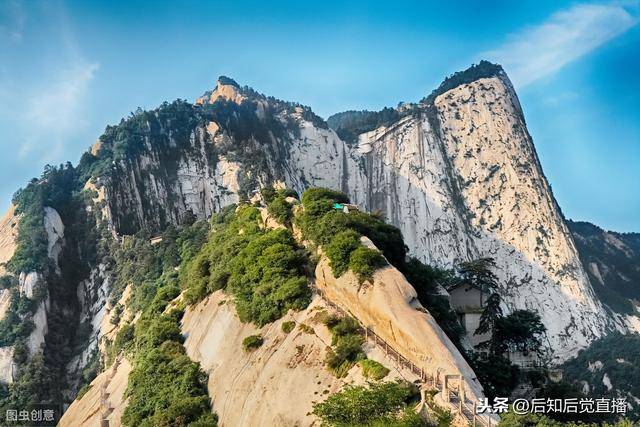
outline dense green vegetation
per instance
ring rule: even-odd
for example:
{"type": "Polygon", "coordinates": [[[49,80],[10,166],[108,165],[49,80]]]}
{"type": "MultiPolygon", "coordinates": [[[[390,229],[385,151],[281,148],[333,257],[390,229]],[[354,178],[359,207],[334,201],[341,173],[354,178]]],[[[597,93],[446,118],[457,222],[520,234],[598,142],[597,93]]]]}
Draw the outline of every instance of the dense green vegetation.
{"type": "Polygon", "coordinates": [[[183,313],[179,306],[167,310],[168,305],[180,292],[178,274],[199,250],[205,239],[207,227],[200,222],[193,225],[166,229],[161,242],[151,247],[148,237],[144,232],[126,239],[114,256],[116,283],[119,287],[130,281],[133,285],[129,308],[142,313],[135,325],[126,323],[120,328],[113,343],[109,343],[107,351],[107,364],[112,363],[122,352],[132,361],[133,369],[130,375],[126,392],[129,402],[122,418],[123,425],[130,426],[185,425],[215,425],[216,419],[210,407],[206,386],[206,374],[188,357],[182,344],[183,339],[180,328],[180,323],[183,313]]]}
{"type": "Polygon", "coordinates": [[[497,397],[502,397],[509,396],[521,380],[521,373],[519,368],[503,355],[485,352],[472,352],[467,354],[468,360],[484,389],[485,395],[490,399],[497,397]]]}
{"type": "Polygon", "coordinates": [[[332,336],[332,347],[327,349],[325,363],[328,369],[338,378],[344,377],[348,372],[357,362],[366,358],[362,348],[365,339],[361,335],[359,326],[356,320],[350,317],[344,317],[328,316],[324,322],[331,332],[332,336]]]}
{"type": "Polygon", "coordinates": [[[360,234],[352,230],[345,230],[336,234],[326,247],[325,249],[325,253],[329,260],[329,264],[335,277],[340,277],[349,269],[350,257],[353,252],[360,247],[360,234]]]}
{"type": "Polygon", "coordinates": [[[463,84],[467,84],[482,78],[487,78],[502,74],[503,70],[501,66],[482,59],[478,64],[474,64],[466,70],[456,72],[445,79],[429,96],[422,100],[422,102],[431,103],[440,95],[463,84]]]}
{"type": "Polygon", "coordinates": [[[23,295],[22,296],[15,287],[11,289],[10,302],[9,306],[4,317],[0,322],[0,347],[5,347],[13,345],[19,342],[24,346],[24,341],[34,329],[34,324],[31,318],[35,308],[36,301],[29,299],[23,295]]]}
{"type": "MultiPolygon", "coordinates": [[[[640,396],[640,334],[625,334],[613,333],[592,343],[590,347],[579,352],[577,357],[568,361],[562,366],[565,380],[577,386],[581,386],[583,380],[590,386],[589,397],[617,397],[618,391],[624,396],[640,396]],[[615,389],[609,391],[603,381],[605,372],[615,389]],[[597,361],[602,363],[602,369],[587,369],[597,361]]],[[[634,409],[629,418],[639,421],[640,417],[640,411],[634,409]]]]}
{"type": "Polygon", "coordinates": [[[45,272],[51,266],[47,251],[47,237],[44,226],[44,206],[55,208],[63,217],[70,217],[64,214],[78,204],[78,198],[81,187],[77,180],[77,172],[69,162],[57,167],[47,165],[40,179],[34,179],[24,188],[17,191],[13,197],[13,203],[16,207],[15,213],[21,216],[18,226],[17,245],[14,255],[7,264],[7,269],[15,274],[34,271],[45,272]]]}
{"type": "Polygon", "coordinates": [[[346,111],[332,115],[327,120],[329,127],[335,130],[339,137],[344,141],[350,143],[356,143],[359,135],[374,130],[382,126],[388,126],[400,119],[401,115],[397,109],[386,107],[380,111],[346,111]]]}
{"type": "Polygon", "coordinates": [[[291,194],[283,190],[278,190],[276,194],[272,199],[268,201],[268,211],[270,215],[274,218],[280,223],[286,226],[291,226],[291,222],[293,217],[293,212],[292,205],[285,200],[291,194]]]}
{"type": "Polygon", "coordinates": [[[409,407],[417,396],[417,391],[410,384],[399,382],[384,382],[369,385],[369,387],[348,385],[341,391],[332,395],[325,401],[314,405],[314,414],[320,417],[326,425],[339,427],[354,426],[381,426],[410,427],[427,426],[426,421],[409,407]]]}
{"type": "Polygon", "coordinates": [[[349,261],[349,269],[355,274],[358,279],[359,283],[372,280],[374,272],[378,269],[387,265],[386,261],[379,251],[375,249],[363,247],[357,247],[351,254],[349,261]]]}
{"type": "Polygon", "coordinates": [[[348,203],[348,199],[345,194],[322,188],[310,188],[302,194],[302,203],[305,209],[296,219],[306,238],[324,247],[333,272],[336,277],[341,276],[347,269],[351,269],[361,282],[371,279],[375,270],[386,265],[386,261],[379,251],[363,247],[360,241],[360,235],[364,235],[370,238],[389,260],[403,262],[406,250],[401,234],[398,229],[385,223],[381,220],[365,213],[357,211],[353,211],[347,214],[339,210],[333,208],[333,204],[348,203]]]}
{"type": "Polygon", "coordinates": [[[113,277],[113,285],[110,297],[111,303],[115,306],[128,283],[135,283],[129,303],[129,308],[134,312],[140,311],[145,307],[149,305],[159,288],[168,284],[175,284],[175,279],[177,275],[175,268],[183,271],[187,263],[200,249],[207,239],[209,225],[203,221],[198,221],[189,226],[184,226],[179,230],[171,226],[166,229],[161,235],[162,241],[156,244],[150,244],[150,234],[144,231],[138,233],[134,236],[126,237],[120,245],[114,245],[111,249],[112,256],[107,257],[113,277]]]}
{"type": "Polygon", "coordinates": [[[29,408],[36,404],[58,403],[64,401],[63,391],[68,387],[66,365],[82,350],[89,327],[79,321],[80,308],[77,297],[77,285],[89,275],[90,270],[100,255],[101,249],[97,241],[104,228],[96,225],[95,217],[86,210],[90,203],[88,195],[82,188],[79,171],[68,163],[59,167],[47,166],[39,179],[35,179],[15,194],[13,201],[21,217],[18,228],[17,247],[13,257],[7,264],[8,271],[14,275],[24,272],[37,272],[40,279],[35,287],[32,298],[16,295],[15,278],[3,280],[3,284],[13,288],[10,312],[0,326],[3,344],[14,345],[14,361],[19,367],[11,385],[0,390],[0,411],[16,407],[29,408]],[[59,270],[48,256],[46,232],[44,228],[45,207],[51,207],[58,212],[65,227],[65,244],[59,259],[59,270]],[[48,297],[50,302],[47,317],[47,332],[42,354],[30,355],[25,342],[33,326],[32,317],[41,301],[48,297]],[[70,324],[80,325],[70,329],[70,324]]]}
{"type": "MultiPolygon", "coordinates": [[[[160,345],[138,348],[133,371],[130,373],[127,391],[129,402],[122,417],[123,425],[130,426],[186,425],[192,423],[203,426],[216,424],[216,417],[211,412],[206,386],[206,374],[186,354],[183,346],[171,336],[171,330],[164,331],[160,326],[155,333],[167,333],[166,337],[160,335],[155,338],[164,340],[160,345]]],[[[163,327],[168,328],[168,323],[163,327]]]]}
{"type": "Polygon", "coordinates": [[[259,335],[250,335],[243,339],[242,346],[243,344],[243,349],[247,352],[249,352],[261,347],[264,342],[263,336],[259,335]]]}
{"type": "Polygon", "coordinates": [[[496,354],[509,352],[536,353],[542,349],[542,338],[547,329],[542,323],[539,315],[535,312],[527,310],[516,310],[506,316],[498,317],[495,322],[492,333],[492,337],[489,341],[489,348],[492,353],[496,354]]]}
{"type": "Polygon", "coordinates": [[[347,214],[333,208],[333,203],[349,203],[348,197],[342,193],[324,188],[310,188],[303,193],[302,200],[304,211],[296,217],[296,223],[302,230],[305,237],[322,246],[328,258],[334,275],[339,278],[348,268],[355,268],[359,275],[360,280],[366,280],[378,268],[383,266],[381,257],[370,251],[360,251],[354,260],[354,264],[350,266],[352,255],[360,248],[364,249],[359,241],[361,235],[367,236],[382,252],[387,260],[402,272],[416,290],[419,300],[429,311],[448,336],[461,348],[460,339],[464,332],[458,321],[457,315],[452,311],[447,298],[438,293],[438,282],[443,283],[452,279],[454,273],[426,266],[414,258],[407,259],[407,249],[400,231],[395,227],[386,223],[377,216],[358,211],[347,214]]]}
{"type": "Polygon", "coordinates": [[[363,375],[365,378],[377,381],[383,379],[391,371],[379,362],[369,359],[365,359],[358,362],[362,370],[363,375]]]}
{"type": "Polygon", "coordinates": [[[290,309],[303,309],[309,304],[311,293],[304,270],[307,259],[306,252],[295,243],[290,231],[281,229],[275,230],[265,230],[260,225],[260,214],[258,208],[242,205],[235,214],[232,208],[224,211],[213,219],[214,224],[209,240],[181,275],[181,283],[186,292],[186,301],[191,304],[201,300],[210,293],[219,289],[224,289],[233,295],[238,315],[243,322],[253,322],[260,327],[280,318],[290,309]]]}

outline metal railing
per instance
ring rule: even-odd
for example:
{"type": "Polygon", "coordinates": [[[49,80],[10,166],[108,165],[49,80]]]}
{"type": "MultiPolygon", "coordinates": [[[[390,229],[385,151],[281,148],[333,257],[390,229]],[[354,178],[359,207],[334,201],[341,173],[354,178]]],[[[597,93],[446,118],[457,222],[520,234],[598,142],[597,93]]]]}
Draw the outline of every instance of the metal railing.
{"type": "Polygon", "coordinates": [[[343,315],[352,317],[357,321],[364,333],[365,339],[380,347],[384,350],[386,355],[394,359],[400,366],[409,370],[414,374],[418,375],[424,386],[437,390],[442,393],[445,401],[451,405],[467,422],[474,427],[478,425],[491,427],[492,423],[490,418],[485,419],[477,414],[475,401],[470,408],[464,389],[464,377],[459,374],[443,374],[439,369],[433,374],[426,371],[404,356],[385,340],[373,331],[373,329],[361,323],[359,319],[332,301],[330,299],[323,290],[316,286],[315,288],[318,294],[327,305],[343,315]],[[457,379],[457,385],[455,388],[451,380],[457,379]]]}

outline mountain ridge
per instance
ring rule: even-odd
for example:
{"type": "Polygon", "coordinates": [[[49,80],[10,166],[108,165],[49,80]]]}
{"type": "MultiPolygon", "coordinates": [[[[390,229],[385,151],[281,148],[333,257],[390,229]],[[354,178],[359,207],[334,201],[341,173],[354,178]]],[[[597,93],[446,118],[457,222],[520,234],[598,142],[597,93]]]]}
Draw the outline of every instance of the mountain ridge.
{"type": "MultiPolygon", "coordinates": [[[[609,283],[592,284],[607,265],[619,276],[627,256],[613,263],[602,260],[602,240],[628,255],[600,229],[595,240],[563,216],[540,164],[515,91],[501,66],[484,62],[451,76],[421,102],[375,112],[338,113],[324,121],[308,107],[268,97],[221,75],[216,86],[192,103],[178,100],[149,111],[138,110],[115,126],[108,126],[96,145],[84,153],[77,167],[48,168],[41,178],[16,194],[19,217],[7,219],[7,234],[18,223],[18,230],[29,229],[38,240],[31,242],[18,232],[16,259],[11,238],[1,240],[20,295],[44,285],[35,332],[26,330],[1,358],[5,382],[11,382],[25,360],[12,367],[14,347],[20,349],[20,339],[47,343],[47,324],[59,335],[62,320],[84,324],[85,332],[68,338],[80,348],[80,354],[64,355],[67,398],[75,395],[86,370],[93,371],[104,353],[102,323],[115,308],[124,283],[137,272],[113,270],[113,247],[126,247],[128,239],[143,236],[151,240],[167,230],[210,218],[233,204],[250,202],[266,185],[287,187],[299,194],[313,186],[342,191],[362,211],[377,212],[402,231],[410,255],[439,268],[451,268],[461,262],[486,257],[493,257],[504,311],[529,310],[539,313],[548,333],[545,342],[551,364],[562,363],[595,340],[615,330],[626,331],[639,330],[635,309],[629,309],[627,288],[615,289],[618,303],[599,292],[609,283]],[[78,305],[65,305],[62,294],[46,290],[62,275],[69,279],[67,286],[77,286],[78,305]],[[82,266],[78,274],[70,275],[75,264],[82,266]],[[33,244],[33,251],[23,251],[25,243],[33,244]],[[59,258],[62,249],[70,255],[59,258]],[[591,267],[595,255],[597,268],[591,267]]],[[[57,346],[43,352],[50,356],[57,346]]],[[[12,292],[9,284],[2,297],[12,292]]]]}

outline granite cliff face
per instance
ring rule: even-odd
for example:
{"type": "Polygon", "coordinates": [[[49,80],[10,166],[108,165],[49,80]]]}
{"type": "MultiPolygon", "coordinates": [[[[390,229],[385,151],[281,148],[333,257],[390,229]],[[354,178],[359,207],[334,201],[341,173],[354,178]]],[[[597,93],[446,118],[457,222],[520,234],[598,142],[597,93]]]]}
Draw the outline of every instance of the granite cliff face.
{"type": "Polygon", "coordinates": [[[396,120],[360,134],[356,141],[343,141],[334,130],[322,125],[302,107],[271,100],[224,78],[213,91],[198,99],[193,111],[197,124],[179,139],[175,130],[168,130],[166,147],[189,147],[170,157],[152,136],[143,136],[144,152],[120,163],[117,187],[105,180],[105,192],[118,234],[126,234],[140,227],[158,228],[167,223],[179,223],[189,211],[200,219],[241,197],[247,197],[263,183],[278,180],[300,192],[311,185],[340,189],[365,210],[381,210],[389,221],[401,229],[411,253],[428,263],[449,267],[460,261],[489,256],[495,257],[505,303],[508,309],[526,308],[539,311],[548,330],[548,342],[558,360],[564,360],[616,325],[594,293],[570,233],[541,168],[516,95],[506,75],[499,68],[473,79],[462,79],[462,84],[446,86],[420,103],[400,107],[396,120]],[[238,132],[239,125],[248,130],[262,126],[267,132],[238,132]],[[226,115],[219,114],[221,105],[233,112],[226,115]]]}
{"type": "MultiPolygon", "coordinates": [[[[17,277],[17,293],[21,296],[36,302],[33,312],[27,315],[21,314],[29,319],[33,326],[26,339],[26,347],[30,356],[41,354],[48,330],[48,315],[50,308],[50,297],[47,291],[40,291],[46,288],[45,279],[39,271],[23,271],[17,277]],[[36,297],[36,293],[45,293],[36,297]]],[[[57,269],[61,251],[64,244],[64,225],[57,211],[50,207],[44,207],[43,221],[46,234],[47,256],[57,269]]],[[[0,229],[2,233],[2,257],[8,261],[15,253],[17,236],[17,229],[20,218],[14,214],[15,209],[13,205],[3,219],[0,229]]],[[[15,345],[0,347],[0,381],[7,384],[13,382],[17,367],[14,360],[15,345]]],[[[0,321],[15,313],[7,313],[12,309],[11,296],[11,289],[1,289],[0,294],[0,321]]],[[[0,271],[1,276],[5,271],[0,271]]]]}

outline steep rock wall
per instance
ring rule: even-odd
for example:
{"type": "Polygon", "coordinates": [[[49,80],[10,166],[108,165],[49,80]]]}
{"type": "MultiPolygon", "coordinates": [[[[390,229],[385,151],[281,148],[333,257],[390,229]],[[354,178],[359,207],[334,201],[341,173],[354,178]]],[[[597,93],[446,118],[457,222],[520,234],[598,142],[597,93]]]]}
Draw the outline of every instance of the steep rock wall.
{"type": "MultiPolygon", "coordinates": [[[[428,312],[418,301],[416,292],[399,271],[390,266],[377,270],[370,282],[359,284],[357,278],[350,271],[337,278],[333,276],[328,258],[322,256],[316,268],[316,284],[330,300],[351,314],[364,325],[370,328],[397,351],[428,374],[442,379],[446,375],[462,375],[469,398],[474,401],[484,397],[482,387],[478,381],[475,374],[464,358],[428,312]]],[[[364,245],[375,248],[371,241],[363,237],[364,245]]]]}
{"type": "Polygon", "coordinates": [[[595,295],[580,261],[575,245],[542,171],[532,142],[527,130],[519,103],[511,85],[503,78],[481,79],[453,89],[438,97],[435,101],[444,148],[451,163],[457,185],[468,213],[467,220],[473,234],[477,256],[493,256],[498,262],[498,274],[509,309],[522,308],[538,310],[547,328],[552,348],[557,349],[557,357],[564,359],[574,354],[576,349],[584,347],[592,340],[602,335],[607,328],[608,318],[595,295]]]}
{"type": "MultiPolygon", "coordinates": [[[[132,160],[123,160],[119,165],[124,174],[118,174],[114,180],[104,183],[108,189],[104,196],[108,204],[110,213],[118,213],[108,215],[119,234],[131,234],[138,230],[138,224],[144,224],[155,230],[163,230],[167,225],[181,223],[189,211],[200,219],[206,218],[227,205],[238,201],[238,194],[237,164],[222,157],[218,158],[215,165],[210,163],[207,145],[213,144],[212,137],[204,127],[197,127],[190,136],[191,151],[179,153],[180,159],[165,160],[162,151],[146,138],[146,153],[132,160]]],[[[174,146],[178,144],[170,140],[169,144],[174,146]]]]}
{"type": "MultiPolygon", "coordinates": [[[[314,402],[321,401],[347,384],[366,384],[359,367],[353,367],[345,378],[337,379],[324,366],[325,351],[331,342],[330,331],[315,317],[321,312],[334,313],[317,295],[306,310],[291,312],[283,318],[260,329],[240,322],[229,296],[219,290],[195,306],[187,308],[182,323],[186,351],[209,375],[208,388],[214,411],[218,414],[221,426],[301,426],[320,425],[319,421],[312,413],[314,402]],[[259,333],[266,340],[261,347],[250,353],[242,352],[242,341],[245,337],[259,333]],[[299,325],[288,334],[281,331],[282,322],[293,320],[299,325]],[[302,323],[314,329],[312,333],[304,332],[298,327],[302,323]]],[[[368,357],[378,361],[391,369],[388,380],[403,379],[410,381],[417,379],[413,374],[398,366],[378,348],[368,345],[364,349],[368,357]]]]}
{"type": "MultiPolygon", "coordinates": [[[[15,251],[18,228],[19,217],[15,215],[15,206],[11,205],[9,209],[0,220],[0,276],[7,274],[3,264],[10,260],[15,251]]],[[[14,375],[13,356],[13,346],[0,348],[0,381],[4,383],[12,383],[14,375]]],[[[11,302],[11,291],[3,288],[0,292],[0,320],[4,319],[11,302]]]]}
{"type": "Polygon", "coordinates": [[[305,127],[303,141],[292,144],[288,183],[300,191],[307,186],[325,186],[342,190],[366,210],[380,209],[392,223],[400,228],[412,253],[428,263],[449,267],[460,261],[489,256],[496,258],[503,299],[507,309],[537,309],[548,330],[548,342],[558,361],[566,359],[611,328],[620,327],[608,315],[595,295],[577,253],[574,243],[541,169],[516,96],[506,76],[495,76],[457,87],[437,97],[434,106],[404,117],[394,124],[361,135],[356,148],[343,143],[335,134],[305,127]]]}
{"type": "Polygon", "coordinates": [[[6,272],[3,264],[9,261],[12,257],[16,248],[16,242],[18,230],[19,217],[15,213],[15,206],[11,205],[9,209],[0,220],[0,275],[4,275],[6,272]]]}
{"type": "Polygon", "coordinates": [[[102,426],[106,420],[107,425],[113,427],[121,427],[120,419],[126,407],[127,401],[124,396],[128,381],[128,376],[132,369],[130,362],[125,358],[120,358],[109,368],[96,377],[92,382],[88,391],[80,398],[74,401],[65,412],[59,422],[59,426],[102,426]]]}
{"type": "MultiPolygon", "coordinates": [[[[43,216],[47,242],[48,255],[57,267],[59,257],[64,241],[64,226],[58,212],[52,208],[45,206],[43,216]]],[[[50,305],[48,293],[39,303],[32,318],[35,327],[25,342],[31,354],[41,351],[48,330],[47,315],[50,305]]],[[[15,207],[12,206],[0,223],[0,256],[7,261],[12,257],[16,248],[17,228],[19,218],[15,214],[15,207]]],[[[37,286],[41,286],[41,282],[44,280],[41,273],[34,271],[30,272],[21,272],[18,276],[18,286],[19,292],[28,298],[33,298],[37,286]]],[[[0,381],[7,383],[13,382],[16,367],[13,361],[13,346],[0,348],[0,381]]],[[[1,290],[0,295],[0,319],[4,316],[10,304],[10,290],[1,290]]],[[[0,274],[5,274],[3,269],[0,274]]]]}
{"type": "MultiPolygon", "coordinates": [[[[578,257],[574,243],[541,169],[515,93],[505,74],[464,83],[439,95],[434,101],[407,108],[398,121],[360,135],[356,144],[345,143],[332,130],[323,128],[298,113],[279,113],[275,120],[295,124],[296,128],[278,136],[271,133],[268,140],[252,142],[253,157],[269,167],[260,169],[236,152],[231,163],[221,156],[212,164],[206,144],[233,146],[240,143],[223,123],[212,123],[195,128],[191,136],[191,148],[181,158],[175,180],[163,175],[160,154],[142,155],[127,165],[117,188],[107,185],[106,195],[112,211],[129,212],[140,222],[153,229],[165,223],[178,223],[189,209],[200,219],[237,200],[240,187],[257,190],[261,184],[277,178],[299,192],[310,186],[323,186],[345,191],[354,202],[367,211],[380,209],[389,221],[401,229],[411,253],[427,263],[447,267],[466,260],[490,256],[495,258],[505,309],[537,309],[548,330],[548,342],[558,360],[564,360],[610,329],[618,327],[596,298],[578,257]],[[250,171],[239,177],[239,170],[250,171]]],[[[214,98],[222,97],[247,107],[244,95],[239,99],[235,88],[218,88],[214,98]]],[[[267,124],[265,100],[255,102],[255,120],[267,124]]],[[[133,231],[124,226],[125,218],[120,215],[114,226],[124,234],[133,231]]],[[[146,139],[147,152],[154,153],[153,141],[146,139]]],[[[199,102],[213,102],[210,94],[199,102]]]]}

